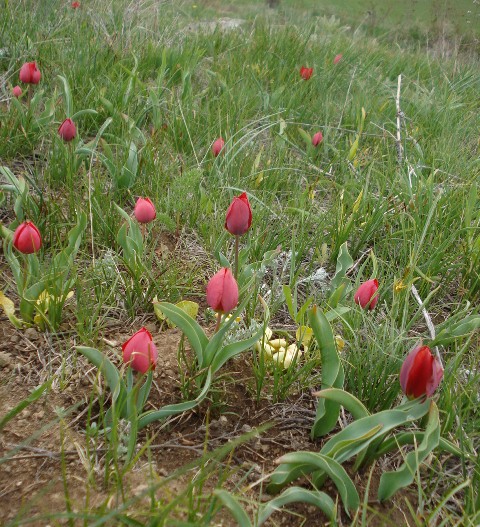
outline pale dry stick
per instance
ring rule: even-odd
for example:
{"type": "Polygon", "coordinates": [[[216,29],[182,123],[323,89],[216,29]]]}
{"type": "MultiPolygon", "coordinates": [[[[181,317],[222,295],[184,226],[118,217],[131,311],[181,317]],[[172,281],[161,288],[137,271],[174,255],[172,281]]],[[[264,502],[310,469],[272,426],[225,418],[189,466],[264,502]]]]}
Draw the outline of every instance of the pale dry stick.
{"type": "Polygon", "coordinates": [[[178,106],[180,110],[182,117],[182,119],[186,128],[189,139],[195,158],[197,165],[197,167],[201,167],[200,166],[199,160],[196,153],[195,147],[193,143],[189,128],[186,121],[180,101],[176,100],[178,101],[178,106]]]}
{"type": "Polygon", "coordinates": [[[357,67],[355,67],[351,77],[349,85],[347,91],[344,104],[341,113],[339,120],[337,129],[340,129],[341,124],[343,117],[344,112],[348,101],[348,99],[353,82],[356,73],[357,67]]]}
{"type": "MultiPolygon", "coordinates": [[[[430,333],[431,339],[434,340],[436,336],[436,331],[434,325],[430,316],[428,312],[424,306],[424,304],[414,284],[412,284],[411,289],[412,294],[422,310],[423,315],[430,333]]],[[[443,365],[439,351],[438,346],[435,346],[435,352],[438,359],[443,369],[443,365]]]]}
{"type": "Polygon", "coordinates": [[[401,116],[402,114],[400,106],[400,100],[401,84],[402,76],[401,73],[398,77],[397,91],[396,98],[396,108],[397,114],[396,118],[397,128],[396,138],[397,156],[398,164],[401,165],[403,158],[403,149],[401,141],[401,116]]]}

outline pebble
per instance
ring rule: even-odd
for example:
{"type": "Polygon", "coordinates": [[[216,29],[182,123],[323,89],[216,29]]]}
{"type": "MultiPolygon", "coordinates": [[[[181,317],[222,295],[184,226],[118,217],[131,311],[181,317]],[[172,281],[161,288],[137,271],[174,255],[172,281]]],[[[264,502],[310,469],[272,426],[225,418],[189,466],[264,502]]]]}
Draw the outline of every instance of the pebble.
{"type": "Polygon", "coordinates": [[[12,356],[8,353],[4,352],[0,352],[0,368],[9,368],[13,366],[12,356]]]}
{"type": "Polygon", "coordinates": [[[171,369],[167,369],[165,372],[167,376],[172,377],[174,376],[174,371],[171,369]]]}
{"type": "Polygon", "coordinates": [[[12,343],[16,343],[20,342],[21,338],[19,335],[12,335],[10,338],[10,340],[12,343]]]}
{"type": "Polygon", "coordinates": [[[27,338],[30,340],[38,340],[40,336],[36,329],[34,328],[30,328],[26,329],[24,334],[26,338],[27,338]]]}

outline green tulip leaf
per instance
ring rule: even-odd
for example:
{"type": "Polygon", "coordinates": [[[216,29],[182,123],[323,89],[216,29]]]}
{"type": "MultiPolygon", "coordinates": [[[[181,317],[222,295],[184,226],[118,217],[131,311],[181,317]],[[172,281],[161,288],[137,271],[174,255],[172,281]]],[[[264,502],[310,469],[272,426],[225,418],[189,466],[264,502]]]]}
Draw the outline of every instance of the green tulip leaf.
{"type": "Polygon", "coordinates": [[[314,396],[334,401],[340,404],[351,413],[354,419],[360,419],[370,415],[367,409],[359,400],[349,393],[343,390],[335,388],[327,388],[329,389],[322,390],[313,394],[314,396]]]}
{"type": "Polygon", "coordinates": [[[231,493],[225,490],[221,489],[215,489],[214,494],[231,513],[236,522],[239,527],[252,527],[252,524],[247,514],[238,501],[231,493]]]}
{"type": "Polygon", "coordinates": [[[438,409],[434,401],[428,401],[430,406],[426,430],[421,442],[416,450],[408,453],[405,457],[405,461],[398,470],[383,473],[381,477],[378,492],[378,500],[383,501],[389,498],[399,490],[411,484],[417,474],[419,466],[434,449],[439,445],[440,435],[440,425],[438,409]]]}

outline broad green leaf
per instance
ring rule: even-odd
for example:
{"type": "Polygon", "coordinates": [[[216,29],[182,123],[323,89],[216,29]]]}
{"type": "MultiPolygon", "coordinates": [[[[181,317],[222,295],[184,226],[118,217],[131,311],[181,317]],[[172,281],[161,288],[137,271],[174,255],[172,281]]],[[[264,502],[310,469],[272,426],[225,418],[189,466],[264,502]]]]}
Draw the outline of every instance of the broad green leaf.
{"type": "MultiPolygon", "coordinates": [[[[181,309],[189,316],[193,319],[197,319],[199,308],[199,304],[192,301],[185,300],[176,303],[175,306],[181,309]]],[[[166,321],[167,325],[171,328],[175,328],[176,326],[173,322],[169,321],[160,308],[158,301],[155,296],[153,303],[154,310],[155,314],[160,321],[166,321]]]]}
{"type": "Polygon", "coordinates": [[[214,494],[230,512],[234,518],[236,523],[240,527],[251,527],[252,524],[247,514],[238,501],[230,492],[220,489],[215,489],[214,494]]]}
{"type": "Polygon", "coordinates": [[[278,469],[271,475],[271,482],[268,488],[269,490],[275,490],[278,485],[282,486],[296,479],[300,476],[306,475],[314,472],[321,471],[330,477],[337,488],[344,504],[347,513],[358,508],[360,503],[359,496],[355,486],[343,467],[337,461],[330,457],[322,455],[321,453],[307,452],[293,452],[283,456],[276,462],[280,464],[278,469]]]}
{"type": "Polygon", "coordinates": [[[170,320],[180,328],[186,336],[189,341],[192,348],[196,354],[198,364],[200,368],[203,366],[206,348],[209,343],[208,339],[200,325],[180,308],[170,303],[164,302],[159,302],[158,306],[160,309],[167,317],[170,320]]]}
{"type": "Polygon", "coordinates": [[[67,80],[64,76],[58,75],[56,76],[61,80],[63,89],[64,100],[65,108],[65,113],[67,118],[72,118],[73,107],[72,96],[69,84],[67,80]]]}
{"type": "Polygon", "coordinates": [[[163,419],[166,417],[187,411],[196,407],[204,400],[211,386],[212,372],[209,368],[204,386],[201,392],[194,400],[165,406],[159,410],[147,412],[140,416],[138,423],[138,429],[140,430],[152,422],[163,419]]]}
{"type": "Polygon", "coordinates": [[[97,350],[93,348],[82,346],[76,346],[77,351],[83,355],[95,366],[99,369],[106,379],[107,384],[111,391],[114,402],[116,401],[121,408],[125,401],[126,393],[126,387],[124,382],[121,378],[118,370],[106,356],[97,350]]]}
{"type": "Polygon", "coordinates": [[[348,246],[346,241],[340,247],[337,259],[335,273],[330,284],[330,290],[332,295],[338,287],[343,283],[346,273],[352,266],[354,262],[348,251],[348,246]]]}
{"type": "Polygon", "coordinates": [[[343,390],[335,388],[329,388],[312,394],[317,397],[332,400],[340,404],[351,413],[354,419],[360,419],[369,415],[370,415],[367,409],[359,400],[349,393],[343,390]]]}
{"type": "MultiPolygon", "coordinates": [[[[375,459],[387,453],[398,449],[402,446],[409,444],[412,445],[421,443],[424,439],[425,432],[421,431],[417,431],[413,432],[401,432],[385,440],[378,449],[375,455],[375,459]]],[[[438,449],[460,457],[464,455],[464,452],[458,447],[450,441],[444,438],[440,437],[439,442],[438,449]]]]}
{"type": "Polygon", "coordinates": [[[143,410],[148,398],[150,392],[153,379],[153,374],[152,370],[149,370],[146,380],[142,386],[139,390],[137,401],[137,412],[140,414],[143,410]]]}
{"type": "Polygon", "coordinates": [[[5,415],[0,419],[0,430],[12,419],[17,415],[25,408],[32,403],[38,400],[42,395],[51,385],[53,381],[53,378],[37,388],[29,395],[11,410],[5,415]]]}
{"type": "Polygon", "coordinates": [[[438,446],[440,438],[440,425],[438,408],[432,399],[430,406],[427,426],[421,442],[416,450],[408,453],[405,458],[405,461],[397,471],[384,472],[381,477],[378,492],[378,500],[383,501],[389,498],[399,490],[411,484],[417,474],[419,466],[434,449],[438,446]]]}
{"type": "Polygon", "coordinates": [[[211,364],[212,372],[216,373],[227,361],[253,346],[257,342],[262,338],[264,328],[261,326],[253,336],[248,339],[231,343],[221,348],[215,355],[211,364]]]}
{"type": "Polygon", "coordinates": [[[350,424],[326,442],[320,452],[325,455],[333,456],[341,463],[349,459],[362,450],[378,437],[400,426],[405,425],[422,417],[429,411],[429,401],[422,402],[416,401],[414,405],[406,411],[396,409],[383,411],[360,419],[350,424]],[[349,449],[342,448],[348,441],[352,442],[349,449]],[[372,435],[368,435],[371,430],[379,429],[372,435]],[[367,437],[366,439],[358,440],[367,437]]]}
{"type": "Polygon", "coordinates": [[[261,508],[256,525],[260,526],[275,512],[279,510],[286,505],[293,503],[307,503],[320,509],[329,519],[335,525],[336,509],[335,502],[325,493],[318,491],[313,491],[298,487],[292,487],[285,490],[283,493],[269,501],[261,508]]]}
{"type": "MultiPolygon", "coordinates": [[[[331,387],[342,389],[344,380],[344,372],[335,342],[333,332],[329,323],[325,316],[317,306],[313,306],[309,313],[309,321],[320,351],[322,364],[322,389],[333,388],[331,387]]],[[[340,411],[340,406],[337,402],[326,399],[318,400],[316,416],[311,434],[313,438],[327,434],[335,427],[340,411]]]]}

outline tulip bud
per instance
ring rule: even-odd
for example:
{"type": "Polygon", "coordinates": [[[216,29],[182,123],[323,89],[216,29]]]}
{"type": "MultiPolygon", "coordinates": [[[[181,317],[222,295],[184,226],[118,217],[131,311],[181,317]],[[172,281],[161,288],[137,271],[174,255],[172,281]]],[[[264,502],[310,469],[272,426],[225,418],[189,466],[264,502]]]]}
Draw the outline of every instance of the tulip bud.
{"type": "Polygon", "coordinates": [[[225,142],[222,137],[220,137],[213,143],[212,148],[212,152],[215,157],[217,157],[220,153],[224,147],[225,143],[225,142]]]}
{"type": "Polygon", "coordinates": [[[74,122],[69,118],[67,118],[60,126],[58,130],[58,132],[60,136],[64,141],[68,142],[72,140],[76,137],[76,128],[74,122]]]}
{"type": "Polygon", "coordinates": [[[80,6],[80,2],[76,1],[75,1],[71,3],[71,7],[74,9],[78,9],[80,6]]]}
{"type": "Polygon", "coordinates": [[[31,84],[38,84],[41,78],[41,74],[37,67],[36,62],[30,62],[22,65],[19,74],[20,81],[24,83],[31,84]]]}
{"type": "Polygon", "coordinates": [[[139,197],[137,201],[134,210],[134,215],[138,222],[143,223],[149,223],[156,218],[156,213],[155,206],[149,198],[143,198],[139,197]]]}
{"type": "Polygon", "coordinates": [[[313,73],[313,68],[309,68],[302,66],[300,70],[300,74],[303,79],[305,80],[309,80],[311,77],[313,73]]]}
{"type": "Polygon", "coordinates": [[[342,59],[343,55],[342,54],[338,54],[334,57],[333,64],[337,64],[342,59]]]}
{"type": "Polygon", "coordinates": [[[13,246],[19,251],[25,254],[30,254],[39,250],[42,244],[39,230],[32,222],[28,221],[19,225],[16,229],[13,236],[13,246]]]}
{"type": "Polygon", "coordinates": [[[312,145],[315,147],[319,145],[323,140],[323,135],[321,131],[320,131],[315,134],[314,135],[312,139],[312,145]]]}
{"type": "Polygon", "coordinates": [[[371,310],[373,310],[378,301],[378,295],[376,295],[378,288],[378,279],[373,279],[367,281],[360,285],[354,296],[354,301],[358,304],[363,308],[367,307],[371,310]]]}
{"type": "Polygon", "coordinates": [[[400,382],[402,390],[409,398],[417,398],[423,395],[432,396],[442,379],[444,370],[438,358],[433,356],[429,347],[423,346],[421,342],[407,356],[402,366],[400,374],[400,382]]]}
{"type": "Polygon", "coordinates": [[[234,198],[229,207],[226,214],[225,227],[230,234],[234,235],[243,235],[249,230],[252,220],[252,213],[250,204],[246,193],[244,192],[239,196],[234,198]]]}
{"type": "Polygon", "coordinates": [[[128,340],[122,345],[123,359],[124,363],[129,363],[133,370],[145,373],[150,369],[155,369],[156,364],[158,357],[158,353],[150,333],[144,326],[128,340]]]}
{"type": "Polygon", "coordinates": [[[22,94],[22,89],[18,85],[14,87],[12,91],[14,97],[19,98],[22,94]]]}
{"type": "Polygon", "coordinates": [[[229,268],[222,268],[211,278],[207,285],[206,292],[207,302],[214,311],[222,313],[227,313],[231,311],[237,306],[239,293],[237,283],[229,268]]]}

